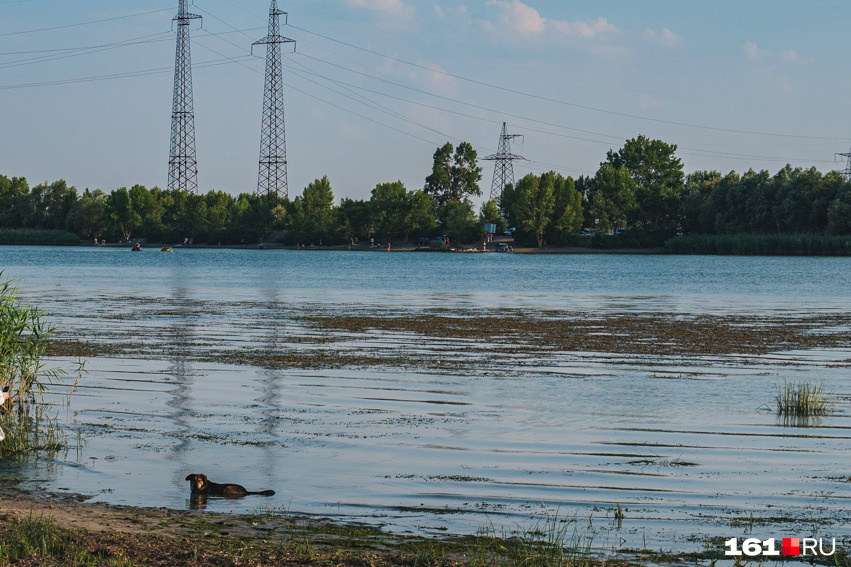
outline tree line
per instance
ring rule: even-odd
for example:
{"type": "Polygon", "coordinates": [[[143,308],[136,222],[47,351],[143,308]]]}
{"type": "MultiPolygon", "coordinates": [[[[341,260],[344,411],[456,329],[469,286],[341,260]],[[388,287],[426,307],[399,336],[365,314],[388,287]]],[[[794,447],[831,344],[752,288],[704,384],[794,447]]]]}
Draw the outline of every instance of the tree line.
{"type": "Polygon", "coordinates": [[[685,174],[674,144],[639,136],[610,151],[593,176],[567,177],[555,172],[528,175],[506,187],[500,199],[487,201],[476,212],[471,199],[481,195],[482,172],[475,150],[468,142],[436,148],[430,173],[421,189],[408,190],[400,181],[379,183],[365,201],[345,198],[336,203],[329,178],[316,179],[291,201],[246,193],[235,196],[216,190],[201,195],[138,185],[106,192],[98,189],[79,191],[62,180],[30,187],[25,178],[0,176],[0,230],[21,229],[68,232],[80,239],[139,240],[173,243],[191,237],[196,242],[215,244],[253,244],[273,233],[284,244],[337,244],[373,238],[383,242],[407,241],[416,237],[446,235],[460,243],[482,241],[487,223],[495,224],[499,233],[511,227],[518,242],[539,247],[615,243],[619,246],[658,246],[677,235],[729,236],[734,235],[803,235],[831,237],[851,235],[851,183],[839,173],[786,166],[773,175],[766,171],[729,172],[701,171],[685,174]],[[589,239],[580,235],[584,233],[600,235],[589,239]]]}

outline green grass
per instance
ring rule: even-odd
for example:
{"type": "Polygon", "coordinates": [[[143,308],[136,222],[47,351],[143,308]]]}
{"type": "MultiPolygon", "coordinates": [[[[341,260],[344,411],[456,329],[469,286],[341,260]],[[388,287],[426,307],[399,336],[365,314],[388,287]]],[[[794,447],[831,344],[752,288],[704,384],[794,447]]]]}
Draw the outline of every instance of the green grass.
{"type": "Polygon", "coordinates": [[[785,416],[806,417],[824,415],[830,412],[833,406],[832,395],[824,390],[824,384],[807,381],[793,383],[785,382],[782,388],[778,387],[778,391],[776,395],[777,413],[785,416]]]}

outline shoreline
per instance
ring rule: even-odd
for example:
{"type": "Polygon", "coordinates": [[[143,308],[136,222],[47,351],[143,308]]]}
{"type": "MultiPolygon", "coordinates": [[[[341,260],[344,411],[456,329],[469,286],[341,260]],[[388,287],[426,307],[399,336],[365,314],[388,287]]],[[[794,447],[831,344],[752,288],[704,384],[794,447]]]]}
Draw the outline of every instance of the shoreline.
{"type": "MultiPolygon", "coordinates": [[[[13,547],[22,527],[43,530],[44,548],[26,553],[22,565],[59,565],[73,564],[131,565],[135,564],[213,566],[325,565],[362,566],[431,565],[438,566],[539,564],[545,557],[557,564],[576,567],[640,565],[650,563],[658,565],[711,564],[724,558],[722,541],[711,550],[678,553],[670,550],[595,548],[577,518],[553,518],[544,525],[522,533],[496,534],[484,525],[476,536],[448,535],[433,537],[397,534],[373,527],[261,508],[252,514],[231,514],[207,511],[140,507],[86,502],[84,495],[39,493],[4,487],[0,489],[0,560],[13,547]],[[49,545],[48,538],[62,543],[49,545]]],[[[816,561],[828,565],[847,565],[848,558],[844,549],[831,561],[816,561]]]]}
{"type": "MultiPolygon", "coordinates": [[[[549,554],[565,554],[565,565],[624,565],[651,559],[660,564],[679,564],[687,560],[712,559],[709,555],[692,553],[674,554],[645,550],[615,554],[583,548],[571,550],[541,542],[522,542],[523,537],[542,537],[538,534],[517,534],[508,538],[482,530],[475,536],[450,535],[434,537],[398,534],[359,524],[349,524],[320,517],[311,517],[261,508],[254,514],[230,514],[204,511],[112,505],[86,502],[84,495],[36,493],[5,487],[0,490],[0,558],[4,558],[4,545],[11,547],[21,526],[38,527],[62,542],[59,546],[46,545],[40,550],[31,550],[23,560],[26,565],[88,564],[80,558],[96,559],[98,565],[134,565],[138,564],[207,566],[234,565],[266,566],[271,565],[446,565],[519,564],[537,556],[529,552],[528,545],[551,547],[549,554]],[[581,557],[581,563],[569,561],[581,557]]],[[[573,522],[564,520],[565,525],[571,526],[573,522]]]]}
{"type": "MultiPolygon", "coordinates": [[[[371,247],[366,244],[297,247],[293,245],[265,243],[252,245],[232,244],[218,245],[200,244],[171,246],[171,251],[220,249],[225,250],[285,250],[305,252],[349,251],[354,252],[397,252],[446,253],[499,253],[495,249],[481,250],[472,245],[443,250],[439,249],[435,250],[408,245],[396,247],[391,246],[390,250],[380,246],[371,247]]],[[[547,247],[539,249],[534,247],[516,247],[508,254],[573,255],[587,254],[628,255],[691,255],[693,254],[670,252],[661,247],[653,248],[623,248],[601,249],[586,247],[547,247]]],[[[83,248],[113,248],[130,250],[131,245],[127,243],[112,243],[96,246],[89,244],[6,244],[0,243],[0,247],[46,247],[83,248]]],[[[155,250],[162,245],[147,245],[143,244],[143,250],[155,250]]],[[[494,245],[499,241],[493,241],[494,245]]]]}

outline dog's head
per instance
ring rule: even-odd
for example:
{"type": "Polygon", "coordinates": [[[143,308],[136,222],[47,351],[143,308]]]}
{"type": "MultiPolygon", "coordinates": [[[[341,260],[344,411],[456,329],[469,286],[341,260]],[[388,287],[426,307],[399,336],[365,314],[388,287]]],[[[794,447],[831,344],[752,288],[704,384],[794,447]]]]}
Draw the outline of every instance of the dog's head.
{"type": "Polygon", "coordinates": [[[207,478],[204,474],[193,473],[186,476],[185,480],[189,481],[192,491],[202,492],[207,486],[209,482],[207,478]]]}

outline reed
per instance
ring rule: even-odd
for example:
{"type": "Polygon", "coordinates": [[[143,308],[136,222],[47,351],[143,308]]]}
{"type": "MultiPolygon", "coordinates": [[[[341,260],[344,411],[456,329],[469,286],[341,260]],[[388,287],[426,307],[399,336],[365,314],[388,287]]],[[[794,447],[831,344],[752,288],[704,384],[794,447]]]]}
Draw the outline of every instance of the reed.
{"type": "Polygon", "coordinates": [[[673,253],[723,255],[776,255],[821,256],[851,256],[851,236],[804,234],[697,234],[673,237],[665,242],[666,251],[673,253]]]}
{"type": "Polygon", "coordinates": [[[0,229],[0,244],[11,245],[76,245],[80,243],[80,238],[69,232],[62,230],[22,229],[0,229]]]}
{"type": "Polygon", "coordinates": [[[827,414],[833,406],[832,395],[825,391],[823,384],[807,380],[807,381],[791,383],[785,381],[782,388],[778,387],[776,398],[778,414],[786,416],[807,417],[827,414]]]}
{"type": "Polygon", "coordinates": [[[44,358],[53,328],[44,320],[42,312],[19,297],[18,290],[11,281],[3,281],[0,272],[0,387],[10,387],[10,397],[0,408],[0,423],[6,438],[0,442],[0,453],[23,453],[44,449],[56,449],[64,444],[61,428],[46,412],[43,400],[46,389],[66,375],[64,371],[57,369],[44,369],[44,358]]]}

